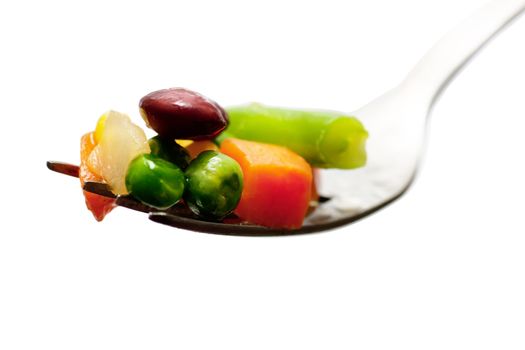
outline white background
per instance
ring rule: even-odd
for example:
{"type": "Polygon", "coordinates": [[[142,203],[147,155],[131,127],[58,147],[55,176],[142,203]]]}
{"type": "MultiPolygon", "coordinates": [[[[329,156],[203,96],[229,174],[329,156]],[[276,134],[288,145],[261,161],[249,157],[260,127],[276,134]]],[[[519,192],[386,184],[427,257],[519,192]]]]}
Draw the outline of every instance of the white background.
{"type": "Polygon", "coordinates": [[[181,86],[197,90],[225,105],[255,100],[271,104],[326,108],[352,111],[396,85],[436,40],[485,1],[480,0],[256,1],[150,1],[141,3],[102,1],[4,1],[0,6],[1,179],[0,250],[0,349],[487,349],[525,349],[524,131],[525,127],[525,17],[521,19],[483,51],[451,85],[434,110],[425,164],[414,186],[402,199],[380,212],[353,225],[325,233],[295,237],[255,238],[216,236],[178,230],[149,222],[144,215],[117,208],[103,223],[96,223],[85,208],[77,180],[49,172],[44,166],[47,159],[78,162],[79,136],[92,129],[99,115],[110,108],[127,112],[139,124],[137,104],[142,95],[162,87],[181,86]]]}

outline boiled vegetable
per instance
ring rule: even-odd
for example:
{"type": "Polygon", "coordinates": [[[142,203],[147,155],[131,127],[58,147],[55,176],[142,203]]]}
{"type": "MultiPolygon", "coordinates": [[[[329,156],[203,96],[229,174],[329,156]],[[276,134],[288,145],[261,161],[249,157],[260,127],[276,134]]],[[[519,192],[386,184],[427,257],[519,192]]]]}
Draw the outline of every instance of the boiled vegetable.
{"type": "Polygon", "coordinates": [[[300,155],[312,165],[321,168],[337,168],[350,169],[364,166],[366,162],[366,154],[365,145],[368,135],[362,124],[356,118],[338,113],[326,111],[315,111],[288,109],[266,106],[254,103],[249,105],[227,108],[230,123],[227,129],[218,138],[219,142],[229,137],[233,137],[243,139],[285,146],[300,155]]]}
{"type": "Polygon", "coordinates": [[[222,142],[220,151],[236,160],[241,166],[244,179],[244,187],[241,199],[235,211],[238,216],[252,223],[273,228],[296,229],[301,227],[311,199],[312,181],[312,170],[309,164],[300,156],[286,148],[279,146],[237,139],[229,138],[222,142]]]}
{"type": "Polygon", "coordinates": [[[144,131],[139,127],[131,122],[130,118],[126,115],[115,111],[109,111],[106,115],[102,129],[99,144],[95,147],[93,155],[97,157],[89,162],[96,169],[96,173],[100,174],[110,187],[113,193],[120,195],[127,194],[125,183],[126,172],[130,162],[138,155],[151,152],[144,131]]]}
{"type": "Polygon", "coordinates": [[[182,88],[172,88],[153,92],[143,97],[140,101],[139,105],[141,114],[147,125],[157,132],[162,137],[174,139],[204,139],[213,138],[227,126],[228,120],[226,112],[217,103],[198,93],[182,88]]]}
{"type": "Polygon", "coordinates": [[[224,154],[213,151],[204,151],[195,159],[190,164],[186,170],[186,188],[184,196],[184,200],[192,211],[203,218],[219,220],[223,218],[231,212],[237,205],[240,199],[243,186],[243,177],[241,169],[238,163],[233,159],[224,154]]]}
{"type": "Polygon", "coordinates": [[[184,190],[184,174],[180,168],[173,164],[155,155],[148,154],[144,154],[138,156],[130,163],[125,180],[127,190],[133,197],[150,206],[160,209],[166,209],[177,203],[182,197],[184,190]]]}
{"type": "MultiPolygon", "coordinates": [[[[96,145],[94,133],[90,132],[81,137],[80,158],[79,177],[82,187],[87,181],[101,182],[102,178],[91,170],[88,161],[92,152],[96,145]]],[[[97,221],[102,221],[107,214],[116,206],[115,199],[102,196],[85,191],[83,191],[87,208],[90,210],[97,221]]]]}
{"type": "Polygon", "coordinates": [[[173,139],[164,138],[158,135],[148,140],[148,142],[151,150],[151,154],[156,155],[176,165],[183,170],[187,167],[190,161],[190,157],[189,153],[185,148],[181,146],[173,139]]]}
{"type": "Polygon", "coordinates": [[[107,118],[107,114],[104,114],[100,116],[97,122],[97,123],[94,135],[95,142],[98,144],[101,141],[103,133],[104,133],[105,123],[107,118]]]}
{"type": "Polygon", "coordinates": [[[200,141],[195,141],[190,144],[186,146],[186,150],[187,150],[189,154],[191,159],[192,159],[196,158],[199,154],[207,150],[216,151],[220,150],[216,144],[209,140],[202,140],[200,141]]]}

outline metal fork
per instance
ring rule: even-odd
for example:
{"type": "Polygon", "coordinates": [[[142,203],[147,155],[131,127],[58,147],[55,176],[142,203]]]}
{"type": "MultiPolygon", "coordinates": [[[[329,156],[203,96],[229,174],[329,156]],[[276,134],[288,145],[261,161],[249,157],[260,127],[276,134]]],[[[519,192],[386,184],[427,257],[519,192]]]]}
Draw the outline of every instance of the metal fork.
{"type": "MultiPolygon", "coordinates": [[[[321,231],[347,224],[367,216],[386,206],[402,196],[412,183],[417,171],[424,147],[427,121],[438,98],[455,76],[484,45],[525,10],[525,0],[494,0],[479,10],[439,41],[423,58],[399,85],[352,114],[361,119],[371,134],[367,147],[368,164],[359,170],[324,170],[321,174],[321,192],[325,197],[317,209],[306,218],[303,227],[298,230],[290,231],[245,224],[239,221],[211,222],[201,220],[180,206],[163,212],[147,207],[130,197],[117,197],[118,205],[149,213],[149,220],[180,228],[204,232],[237,235],[275,235],[305,233],[321,231]]],[[[69,175],[75,175],[75,167],[62,163],[48,162],[49,169],[69,175]]],[[[86,183],[85,190],[103,195],[112,195],[105,185],[86,183]]]]}

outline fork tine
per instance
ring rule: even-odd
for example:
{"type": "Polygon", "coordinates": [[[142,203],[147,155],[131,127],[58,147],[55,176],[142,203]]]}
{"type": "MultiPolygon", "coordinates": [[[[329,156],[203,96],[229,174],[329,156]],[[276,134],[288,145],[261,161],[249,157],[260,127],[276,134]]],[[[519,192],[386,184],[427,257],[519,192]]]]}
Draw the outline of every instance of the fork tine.
{"type": "Polygon", "coordinates": [[[149,214],[149,219],[154,222],[178,228],[207,233],[215,233],[227,235],[233,235],[235,231],[234,228],[232,231],[232,226],[237,226],[239,225],[234,225],[215,222],[204,221],[192,218],[176,215],[171,215],[167,213],[163,212],[158,212],[149,214]]]}
{"type": "Polygon", "coordinates": [[[83,189],[88,192],[94,193],[105,197],[112,198],[116,198],[117,196],[111,192],[108,185],[103,183],[97,182],[89,182],[89,181],[84,183],[83,189]]]}
{"type": "Polygon", "coordinates": [[[139,211],[145,213],[149,213],[153,212],[158,211],[157,209],[153,208],[142,203],[130,196],[118,196],[116,202],[117,205],[120,206],[125,207],[132,210],[139,211]]]}
{"type": "Polygon", "coordinates": [[[205,221],[201,219],[176,215],[164,212],[149,213],[149,219],[155,222],[177,228],[206,233],[237,236],[273,236],[292,235],[298,232],[293,230],[275,229],[265,227],[251,224],[246,224],[219,222],[205,221]]]}
{"type": "Polygon", "coordinates": [[[148,213],[159,211],[156,209],[148,206],[144,204],[130,196],[118,196],[112,193],[107,184],[98,182],[86,182],[83,187],[85,191],[106,197],[111,198],[115,198],[116,200],[115,205],[123,207],[133,210],[148,213]]]}
{"type": "MultiPolygon", "coordinates": [[[[112,193],[107,184],[98,182],[86,182],[83,187],[85,191],[96,194],[106,197],[116,199],[116,205],[140,212],[148,213],[159,212],[163,211],[147,205],[128,195],[119,196],[112,193]]],[[[180,210],[180,208],[176,209],[169,208],[169,211],[176,215],[180,210]]]]}
{"type": "Polygon", "coordinates": [[[74,177],[78,177],[79,175],[79,168],[78,166],[62,162],[52,161],[47,161],[46,164],[48,169],[59,173],[74,177]]]}

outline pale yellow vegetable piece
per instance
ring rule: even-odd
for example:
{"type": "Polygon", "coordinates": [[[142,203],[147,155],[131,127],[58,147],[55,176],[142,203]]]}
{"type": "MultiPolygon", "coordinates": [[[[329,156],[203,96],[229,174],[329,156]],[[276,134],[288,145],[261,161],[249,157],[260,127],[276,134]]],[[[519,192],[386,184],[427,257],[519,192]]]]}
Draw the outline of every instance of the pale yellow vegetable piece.
{"type": "Polygon", "coordinates": [[[176,141],[179,145],[183,147],[187,147],[194,142],[191,140],[176,140],[176,141]]]}
{"type": "Polygon", "coordinates": [[[107,114],[105,113],[98,119],[94,135],[95,141],[97,145],[100,141],[102,137],[104,131],[105,123],[107,118],[107,114]]]}
{"type": "Polygon", "coordinates": [[[145,133],[140,127],[132,123],[129,117],[125,114],[114,111],[108,111],[103,123],[101,135],[98,144],[92,152],[94,159],[90,159],[90,168],[93,167],[94,172],[100,174],[110,187],[113,193],[120,195],[127,194],[125,183],[125,179],[128,167],[131,161],[137,156],[141,154],[150,153],[150,150],[145,133]]]}

